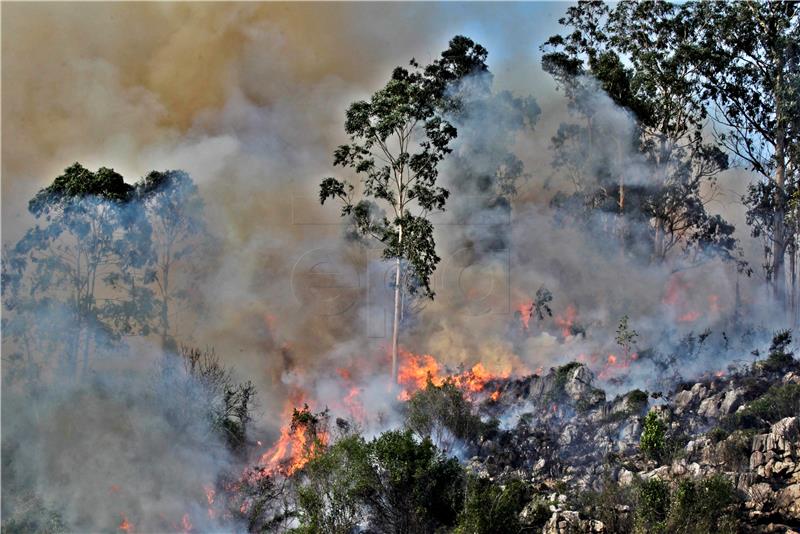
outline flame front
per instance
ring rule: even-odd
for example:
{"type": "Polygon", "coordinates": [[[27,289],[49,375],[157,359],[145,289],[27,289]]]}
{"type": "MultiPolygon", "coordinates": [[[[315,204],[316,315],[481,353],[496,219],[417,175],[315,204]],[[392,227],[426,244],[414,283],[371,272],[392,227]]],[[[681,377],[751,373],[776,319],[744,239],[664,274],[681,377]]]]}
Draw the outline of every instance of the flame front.
{"type": "Polygon", "coordinates": [[[328,434],[324,430],[315,428],[296,415],[300,414],[309,413],[307,404],[300,413],[295,409],[296,404],[290,401],[286,405],[284,412],[292,422],[282,427],[278,441],[260,457],[260,463],[266,466],[264,472],[268,475],[281,474],[289,476],[306,465],[318,452],[326,446],[329,440],[328,434]]]}
{"type": "Polygon", "coordinates": [[[448,380],[452,382],[469,396],[482,392],[488,383],[494,380],[508,378],[511,374],[511,366],[497,373],[490,372],[480,361],[470,369],[460,373],[448,374],[443,366],[432,356],[427,354],[417,355],[400,348],[401,362],[398,371],[398,383],[403,388],[399,396],[399,400],[408,400],[413,393],[425,388],[429,382],[435,386],[440,386],[448,380]]]}
{"type": "Polygon", "coordinates": [[[134,529],[133,524],[129,522],[125,514],[120,514],[122,518],[122,520],[118,527],[118,529],[122,531],[127,533],[131,533],[134,532],[133,527],[134,529]]]}

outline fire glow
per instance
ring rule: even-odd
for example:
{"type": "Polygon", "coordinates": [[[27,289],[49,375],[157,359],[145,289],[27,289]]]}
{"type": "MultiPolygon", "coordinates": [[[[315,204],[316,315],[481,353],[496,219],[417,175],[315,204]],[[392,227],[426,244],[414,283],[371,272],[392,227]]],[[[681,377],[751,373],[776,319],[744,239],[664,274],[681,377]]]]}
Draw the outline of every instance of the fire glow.
{"type": "Polygon", "coordinates": [[[511,365],[495,373],[491,372],[480,362],[476,364],[470,369],[460,373],[448,374],[446,369],[432,356],[427,354],[419,355],[400,349],[401,361],[398,372],[398,384],[403,388],[398,399],[407,401],[413,393],[425,388],[429,382],[435,386],[440,386],[447,381],[451,381],[469,397],[484,391],[488,383],[495,380],[508,378],[511,374],[511,365]]]}
{"type": "Polygon", "coordinates": [[[269,475],[281,474],[288,477],[305,466],[311,459],[327,445],[329,438],[327,432],[317,430],[304,416],[310,415],[307,404],[303,403],[305,407],[299,411],[295,408],[299,403],[289,400],[284,409],[284,420],[290,420],[291,423],[282,427],[279,439],[270,449],[261,455],[259,463],[265,466],[263,473],[269,475]]]}

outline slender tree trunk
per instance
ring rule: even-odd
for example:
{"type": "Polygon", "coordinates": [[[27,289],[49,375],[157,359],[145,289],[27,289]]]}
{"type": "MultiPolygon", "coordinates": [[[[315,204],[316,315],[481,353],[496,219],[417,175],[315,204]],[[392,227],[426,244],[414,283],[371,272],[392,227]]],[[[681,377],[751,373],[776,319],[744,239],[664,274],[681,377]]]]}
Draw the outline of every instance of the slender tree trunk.
{"type": "MultiPolygon", "coordinates": [[[[395,284],[394,307],[392,345],[392,383],[397,383],[397,363],[398,341],[399,325],[401,305],[401,258],[399,253],[396,262],[395,284]]],[[[399,229],[399,237],[398,242],[399,248],[398,253],[402,251],[402,242],[403,236],[402,225],[399,229]]]]}
{"type": "Polygon", "coordinates": [[[785,128],[782,110],[782,77],[780,73],[783,64],[779,61],[776,96],[775,101],[776,110],[775,181],[776,188],[775,209],[773,225],[774,229],[772,257],[774,297],[782,312],[786,312],[785,277],[784,269],[786,247],[784,194],[785,184],[785,128]]]}
{"type": "Polygon", "coordinates": [[[163,286],[160,318],[162,334],[162,350],[172,349],[172,341],[169,335],[168,299],[169,293],[169,266],[167,263],[162,270],[163,286]]]}
{"type": "Polygon", "coordinates": [[[790,269],[790,285],[789,308],[790,319],[792,322],[792,326],[794,326],[796,305],[796,282],[797,284],[796,273],[797,268],[796,261],[796,254],[793,246],[789,249],[790,269]]]}

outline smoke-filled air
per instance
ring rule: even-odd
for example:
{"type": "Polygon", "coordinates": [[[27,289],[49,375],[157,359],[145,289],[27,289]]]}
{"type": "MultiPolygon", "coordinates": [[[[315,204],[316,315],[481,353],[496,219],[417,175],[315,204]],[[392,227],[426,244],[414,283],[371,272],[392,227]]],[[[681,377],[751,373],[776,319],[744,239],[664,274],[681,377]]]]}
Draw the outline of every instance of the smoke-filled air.
{"type": "Polygon", "coordinates": [[[241,533],[348,534],[787,533],[800,531],[800,362],[794,356],[800,301],[800,6],[786,2],[591,2],[570,3],[4,3],[2,10],[2,533],[241,533]]]}

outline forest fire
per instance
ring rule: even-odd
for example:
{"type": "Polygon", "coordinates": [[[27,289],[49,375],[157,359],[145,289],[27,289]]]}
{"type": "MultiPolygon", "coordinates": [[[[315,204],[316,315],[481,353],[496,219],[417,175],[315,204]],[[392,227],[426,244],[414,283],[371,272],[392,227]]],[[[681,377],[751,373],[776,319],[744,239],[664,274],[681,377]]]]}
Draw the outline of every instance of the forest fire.
{"type": "Polygon", "coordinates": [[[182,517],[181,522],[181,528],[182,532],[187,533],[192,532],[193,528],[193,526],[190,520],[189,515],[185,513],[182,517]]]}
{"type": "Polygon", "coordinates": [[[212,485],[208,484],[203,486],[208,506],[208,511],[207,509],[209,519],[213,519],[216,515],[216,511],[213,509],[216,493],[216,491],[212,485]]]}
{"type": "Polygon", "coordinates": [[[125,514],[121,514],[122,520],[118,527],[119,530],[127,533],[131,533],[135,531],[132,523],[130,523],[125,514]]]}
{"type": "Polygon", "coordinates": [[[403,388],[399,396],[399,400],[408,400],[413,392],[426,388],[428,382],[436,386],[440,386],[450,380],[468,396],[482,392],[488,383],[494,380],[508,378],[511,374],[511,366],[497,373],[490,372],[480,361],[468,370],[458,373],[451,374],[431,355],[417,355],[401,349],[402,360],[398,372],[398,382],[403,388]]]}
{"type": "Polygon", "coordinates": [[[535,304],[531,303],[523,303],[518,306],[517,310],[520,314],[520,319],[525,330],[529,330],[529,325],[533,310],[535,304]]]}
{"type": "Polygon", "coordinates": [[[599,372],[597,376],[602,380],[608,380],[618,376],[627,372],[633,362],[638,360],[638,353],[632,353],[626,357],[625,355],[619,356],[615,354],[609,354],[606,359],[603,367],[599,372]]]}
{"type": "Polygon", "coordinates": [[[323,449],[329,440],[328,433],[319,428],[317,416],[313,415],[305,402],[301,410],[294,408],[295,404],[291,401],[287,406],[286,412],[291,412],[291,423],[281,428],[281,433],[277,442],[260,457],[260,463],[265,465],[264,474],[268,475],[281,474],[288,476],[305,466],[314,456],[318,452],[323,449]]]}
{"type": "Polygon", "coordinates": [[[577,317],[577,309],[572,305],[568,305],[564,313],[556,315],[554,319],[555,324],[561,329],[561,333],[564,338],[566,338],[572,335],[573,326],[577,317]]]}

